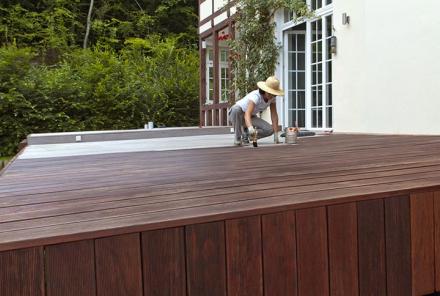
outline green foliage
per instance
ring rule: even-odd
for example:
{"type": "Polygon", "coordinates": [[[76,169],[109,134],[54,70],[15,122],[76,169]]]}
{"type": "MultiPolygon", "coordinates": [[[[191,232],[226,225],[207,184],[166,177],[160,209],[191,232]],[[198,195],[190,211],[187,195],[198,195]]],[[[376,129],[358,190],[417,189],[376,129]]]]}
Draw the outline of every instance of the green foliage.
{"type": "Polygon", "coordinates": [[[234,77],[234,82],[231,86],[231,91],[238,90],[240,94],[244,94],[255,88],[258,81],[261,81],[274,74],[276,67],[280,46],[276,43],[275,36],[275,24],[273,20],[274,14],[276,10],[284,8],[292,10],[296,18],[306,17],[311,15],[304,0],[237,0],[237,6],[236,27],[237,33],[235,39],[230,42],[232,53],[231,58],[234,77]]]}
{"type": "Polygon", "coordinates": [[[0,121],[0,155],[12,155],[16,150],[17,144],[31,133],[91,130],[141,128],[148,121],[167,126],[189,126],[198,124],[198,67],[199,61],[197,49],[197,0],[105,0],[95,1],[92,17],[92,25],[87,50],[82,49],[90,0],[2,0],[0,4],[0,121]]]}
{"type": "Polygon", "coordinates": [[[89,130],[123,129],[142,128],[145,122],[153,121],[159,125],[176,126],[189,126],[198,124],[198,52],[194,49],[177,47],[178,42],[177,38],[168,38],[164,40],[155,37],[151,40],[145,39],[128,40],[127,45],[121,53],[108,50],[86,50],[78,49],[64,55],[61,62],[55,67],[30,63],[35,55],[30,49],[20,49],[12,46],[0,49],[0,121],[0,154],[12,156],[18,143],[31,133],[89,130]]]}

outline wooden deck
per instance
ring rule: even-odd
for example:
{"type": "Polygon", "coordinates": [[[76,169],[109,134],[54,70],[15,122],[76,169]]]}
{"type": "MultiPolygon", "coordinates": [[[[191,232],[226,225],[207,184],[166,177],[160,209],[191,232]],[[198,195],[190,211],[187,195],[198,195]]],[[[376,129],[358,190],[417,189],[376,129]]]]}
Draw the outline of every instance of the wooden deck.
{"type": "Polygon", "coordinates": [[[15,160],[0,177],[0,295],[300,295],[424,295],[440,291],[440,137],[409,136],[333,135],[300,139],[299,145],[284,145],[256,148],[220,148],[155,152],[143,152],[20,160],[15,160]]]}

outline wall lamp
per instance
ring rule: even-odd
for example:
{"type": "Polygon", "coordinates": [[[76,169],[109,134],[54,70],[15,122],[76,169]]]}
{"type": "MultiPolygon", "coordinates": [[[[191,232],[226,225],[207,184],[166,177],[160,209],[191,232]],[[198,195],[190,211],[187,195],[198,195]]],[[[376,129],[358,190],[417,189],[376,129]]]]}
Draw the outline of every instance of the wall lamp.
{"type": "Polygon", "coordinates": [[[330,39],[330,49],[331,53],[336,55],[337,51],[337,40],[336,36],[332,36],[330,39]]]}
{"type": "Polygon", "coordinates": [[[207,46],[206,41],[202,41],[201,45],[202,49],[206,49],[207,46]]]}
{"type": "Polygon", "coordinates": [[[342,16],[342,24],[345,25],[350,24],[350,16],[347,15],[347,13],[343,13],[342,16]]]}

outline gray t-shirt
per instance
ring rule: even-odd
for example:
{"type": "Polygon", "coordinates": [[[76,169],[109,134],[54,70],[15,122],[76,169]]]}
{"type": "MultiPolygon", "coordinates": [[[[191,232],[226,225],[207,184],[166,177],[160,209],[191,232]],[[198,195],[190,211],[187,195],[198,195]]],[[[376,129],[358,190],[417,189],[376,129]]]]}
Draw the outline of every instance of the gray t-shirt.
{"type": "Polygon", "coordinates": [[[253,109],[252,115],[255,115],[265,110],[276,98],[276,97],[273,98],[267,102],[265,102],[263,96],[260,94],[258,89],[253,91],[248,94],[243,98],[235,103],[240,107],[244,113],[247,109],[250,101],[254,102],[255,106],[254,111],[253,109]]]}

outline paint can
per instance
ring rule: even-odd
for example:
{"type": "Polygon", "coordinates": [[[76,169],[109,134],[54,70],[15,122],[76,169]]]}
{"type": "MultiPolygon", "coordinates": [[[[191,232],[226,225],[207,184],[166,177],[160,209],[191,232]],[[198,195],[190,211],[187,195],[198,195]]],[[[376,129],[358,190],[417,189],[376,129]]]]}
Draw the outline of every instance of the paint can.
{"type": "Polygon", "coordinates": [[[297,140],[297,133],[296,128],[292,127],[288,127],[287,129],[286,127],[285,138],[285,143],[288,144],[296,144],[297,140]]]}

